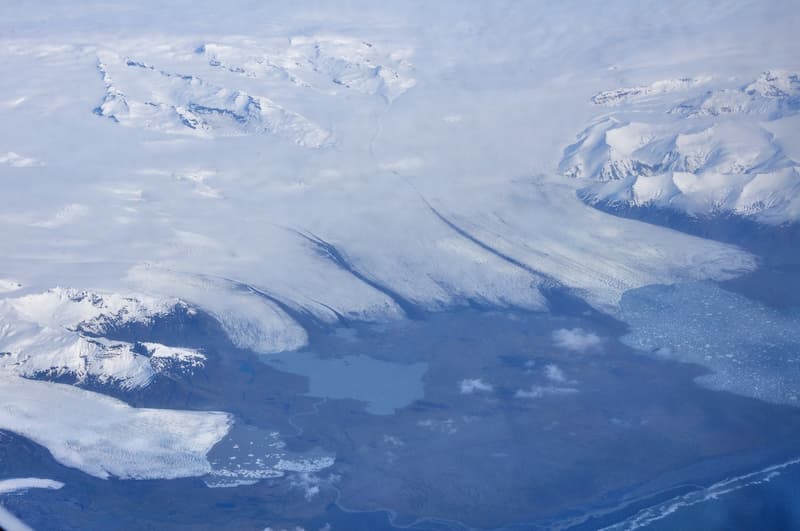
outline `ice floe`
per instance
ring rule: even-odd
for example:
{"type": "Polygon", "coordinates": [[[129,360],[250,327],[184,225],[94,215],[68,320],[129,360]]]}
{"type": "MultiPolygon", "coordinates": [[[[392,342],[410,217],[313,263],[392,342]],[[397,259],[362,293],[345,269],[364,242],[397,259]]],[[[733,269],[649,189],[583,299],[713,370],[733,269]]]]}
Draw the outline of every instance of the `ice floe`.
{"type": "Polygon", "coordinates": [[[723,289],[711,283],[689,283],[670,286],[649,286],[626,293],[621,302],[618,317],[630,326],[630,332],[622,338],[622,342],[660,358],[701,365],[709,369],[710,373],[699,377],[698,382],[713,389],[723,390],[772,402],[800,406],[800,320],[796,314],[782,312],[723,289]]]}

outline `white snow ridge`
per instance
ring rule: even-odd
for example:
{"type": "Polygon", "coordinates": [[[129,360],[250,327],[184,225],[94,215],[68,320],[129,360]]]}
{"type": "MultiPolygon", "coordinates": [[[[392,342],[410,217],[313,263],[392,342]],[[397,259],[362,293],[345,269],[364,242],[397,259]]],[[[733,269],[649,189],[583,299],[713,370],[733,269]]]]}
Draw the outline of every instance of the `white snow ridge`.
{"type": "Polygon", "coordinates": [[[626,205],[668,207],[696,216],[735,214],[771,224],[780,224],[800,221],[800,164],[784,151],[783,142],[785,136],[775,132],[782,128],[771,126],[789,120],[800,111],[800,76],[784,71],[769,71],[743,87],[714,89],[676,102],[673,89],[680,88],[682,94],[700,84],[687,78],[679,83],[658,82],[648,87],[604,92],[594,97],[596,103],[621,106],[619,112],[593,123],[581,133],[576,143],[567,148],[560,166],[565,175],[583,180],[586,184],[582,192],[588,200],[626,205]]]}
{"type": "Polygon", "coordinates": [[[47,292],[0,300],[0,370],[27,377],[69,375],[80,381],[90,380],[130,388],[147,386],[157,373],[169,370],[189,371],[203,364],[204,356],[198,352],[190,349],[168,347],[154,343],[143,343],[149,357],[138,353],[132,343],[107,339],[102,337],[108,328],[146,322],[165,316],[181,304],[175,300],[158,300],[146,297],[131,298],[115,294],[56,288],[47,292]]]}
{"type": "Polygon", "coordinates": [[[307,36],[294,36],[289,39],[260,42],[249,39],[227,39],[222,42],[207,43],[196,50],[206,57],[210,65],[241,75],[256,79],[282,80],[298,86],[328,92],[341,88],[351,89],[364,94],[379,96],[390,102],[412,88],[417,82],[412,76],[413,67],[408,59],[409,50],[394,50],[388,53],[383,50],[383,46],[345,35],[323,34],[307,36]]]}
{"type": "Polygon", "coordinates": [[[265,97],[253,95],[241,90],[215,85],[195,76],[161,70],[148,64],[107,51],[98,54],[98,66],[106,87],[106,95],[95,113],[109,118],[123,125],[157,130],[169,133],[186,134],[210,138],[221,136],[236,136],[254,134],[272,134],[289,140],[303,147],[318,148],[326,144],[330,134],[300,114],[289,111],[265,97]]]}

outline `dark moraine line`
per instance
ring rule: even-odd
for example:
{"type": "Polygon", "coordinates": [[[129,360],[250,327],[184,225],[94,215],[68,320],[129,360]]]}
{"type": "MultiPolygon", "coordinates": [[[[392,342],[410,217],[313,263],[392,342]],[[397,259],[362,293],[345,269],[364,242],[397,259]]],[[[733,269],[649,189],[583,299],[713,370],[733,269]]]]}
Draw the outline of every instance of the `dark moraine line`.
{"type": "Polygon", "coordinates": [[[329,260],[367,285],[389,297],[396,305],[402,309],[406,316],[412,319],[417,319],[421,318],[423,311],[413,302],[409,300],[387,286],[359,271],[344,255],[336,246],[313,233],[309,232],[303,232],[293,229],[288,229],[312,244],[317,252],[324,258],[329,260]]]}

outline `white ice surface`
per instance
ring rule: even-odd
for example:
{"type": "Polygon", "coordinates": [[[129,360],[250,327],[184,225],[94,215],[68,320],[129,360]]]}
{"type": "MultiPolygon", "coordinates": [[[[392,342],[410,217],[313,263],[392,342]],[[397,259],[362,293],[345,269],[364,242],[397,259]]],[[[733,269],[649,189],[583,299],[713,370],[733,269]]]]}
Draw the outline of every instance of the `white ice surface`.
{"type": "MultiPolygon", "coordinates": [[[[154,477],[208,473],[204,451],[225,433],[228,419],[224,414],[142,410],[71,387],[21,379],[18,375],[65,368],[140,386],[153,362],[121,342],[90,339],[76,327],[80,322],[100,324],[86,303],[60,303],[49,290],[58,285],[105,294],[143,293],[158,304],[180,298],[216,317],[236,345],[266,353],[295,349],[306,343],[305,319],[382,321],[402,318],[410,308],[439,309],[470,303],[545,310],[544,286],[573,287],[597,308],[615,308],[625,290],[656,283],[728,278],[756,266],[753,257],[739,249],[597,212],[576,199],[575,192],[590,183],[566,180],[557,173],[563,147],[590,123],[578,152],[584,164],[631,177],[617,180],[616,196],[658,200],[686,196],[688,209],[727,208],[776,223],[796,213],[794,102],[798,14],[793,2],[678,2],[647,4],[610,0],[591,10],[582,2],[401,3],[349,2],[345,4],[226,2],[99,2],[32,4],[19,0],[6,0],[0,9],[0,121],[0,275],[25,287],[2,293],[3,389],[3,426],[45,444],[57,459],[99,476],[154,477]],[[653,170],[637,186],[630,172],[674,152],[683,158],[666,179],[653,170]],[[593,105],[592,96],[616,87],[629,87],[615,107],[593,105]],[[718,189],[727,181],[737,185],[732,195],[718,189]]],[[[522,396],[544,396],[557,388],[521,390],[522,396]]]]}
{"type": "Polygon", "coordinates": [[[54,480],[30,477],[28,478],[20,478],[0,479],[0,495],[33,488],[56,489],[62,488],[64,484],[54,480]]]}
{"type": "MultiPolygon", "coordinates": [[[[764,70],[762,27],[747,42],[715,29],[762,8],[733,3],[728,11],[693,5],[698,17],[679,33],[670,30],[679,10],[658,10],[658,32],[633,25],[640,9],[621,2],[608,5],[609,24],[604,26],[575,6],[451,7],[463,17],[455,25],[442,8],[351,6],[341,11],[248,6],[248,20],[280,20],[280,24],[244,25],[200,2],[186,16],[157,18],[145,3],[123,13],[110,3],[102,16],[88,5],[60,15],[71,21],[44,34],[25,28],[31,14],[14,2],[5,5],[3,21],[17,31],[4,33],[2,65],[18,74],[0,82],[10,104],[0,106],[0,116],[14,134],[0,133],[0,145],[47,161],[47,165],[25,170],[0,166],[6,202],[0,216],[0,253],[6,257],[1,273],[39,291],[58,285],[186,299],[216,317],[237,345],[262,352],[291,351],[307,341],[299,314],[330,323],[340,318],[376,321],[401,318],[411,306],[437,310],[466,303],[545,309],[542,286],[559,285],[577,289],[596,307],[613,307],[624,290],[656,282],[726,278],[754,267],[752,258],[734,248],[598,213],[574,198],[578,184],[560,182],[555,175],[560,148],[599,108],[589,100],[626,73],[627,102],[679,95],[735,73],[764,70]],[[627,54],[625,64],[586,52],[610,38],[627,54]],[[640,46],[638,39],[655,35],[677,63],[653,68],[666,52],[640,46]],[[705,56],[687,55],[686,35],[707,43],[705,56]],[[714,70],[721,49],[726,53],[725,71],[714,70]]],[[[747,190],[740,209],[751,207],[793,176],[782,173],[762,178],[747,190]]],[[[770,49],[769,64],[790,64],[790,55],[770,49]]],[[[790,33],[778,16],[772,34],[790,33]]]]}
{"type": "Polygon", "coordinates": [[[22,288],[22,285],[12,280],[0,278],[0,293],[6,293],[18,290],[22,288]]]}
{"type": "Polygon", "coordinates": [[[156,299],[140,295],[124,297],[118,294],[55,288],[45,292],[0,299],[0,369],[24,376],[53,377],[69,374],[79,381],[90,379],[104,383],[112,383],[127,388],[147,386],[157,373],[173,368],[189,369],[203,364],[204,355],[190,349],[173,348],[153,343],[144,344],[149,356],[136,353],[133,343],[110,340],[104,337],[109,328],[148,323],[167,315],[180,303],[173,299],[156,299]]]}
{"type": "Polygon", "coordinates": [[[594,103],[615,106],[616,110],[611,116],[603,115],[580,134],[577,142],[566,149],[560,168],[567,176],[574,177],[585,187],[583,193],[592,200],[627,205],[669,207],[694,216],[735,214],[773,225],[800,222],[800,164],[795,147],[798,135],[795,117],[800,111],[800,75],[792,71],[768,70],[746,85],[735,79],[698,83],[691,79],[667,80],[643,87],[603,92],[593,98],[594,103]]]}
{"type": "Polygon", "coordinates": [[[32,531],[31,528],[22,522],[4,508],[0,506],[0,527],[6,531],[32,531]]]}
{"type": "Polygon", "coordinates": [[[14,432],[46,447],[58,462],[100,478],[116,477],[126,479],[172,478],[204,475],[212,470],[205,454],[227,434],[232,420],[228,414],[217,412],[198,412],[158,409],[133,408],[122,401],[67,385],[30,380],[0,372],[0,386],[3,396],[0,406],[0,429],[14,432]]]}

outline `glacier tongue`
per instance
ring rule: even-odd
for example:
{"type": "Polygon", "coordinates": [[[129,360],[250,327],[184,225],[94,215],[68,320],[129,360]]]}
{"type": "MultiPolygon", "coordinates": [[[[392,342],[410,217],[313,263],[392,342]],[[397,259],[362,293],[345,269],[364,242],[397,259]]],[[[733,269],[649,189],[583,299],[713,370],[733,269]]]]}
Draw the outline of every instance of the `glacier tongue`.
{"type": "Polygon", "coordinates": [[[5,397],[0,407],[0,429],[16,432],[48,448],[55,459],[64,464],[101,478],[139,479],[172,478],[203,475],[212,471],[206,456],[207,452],[228,433],[233,419],[227,414],[218,412],[203,412],[134,408],[118,400],[68,385],[33,381],[0,372],[0,381],[5,397]]]}

